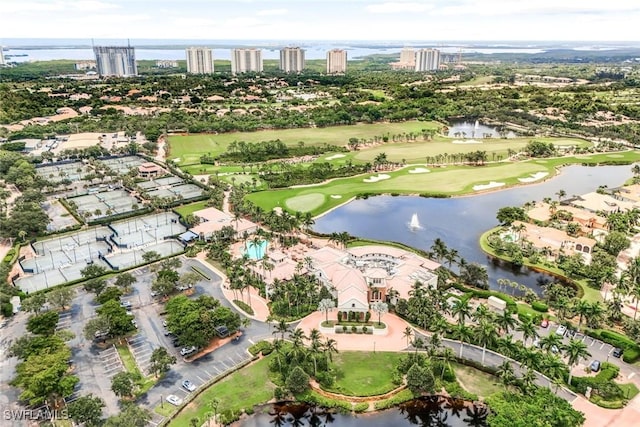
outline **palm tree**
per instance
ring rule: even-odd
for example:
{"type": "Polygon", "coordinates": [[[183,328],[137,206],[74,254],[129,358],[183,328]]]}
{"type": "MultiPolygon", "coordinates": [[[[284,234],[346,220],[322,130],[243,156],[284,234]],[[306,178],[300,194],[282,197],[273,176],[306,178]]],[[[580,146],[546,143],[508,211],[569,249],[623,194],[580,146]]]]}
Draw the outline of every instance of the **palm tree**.
{"type": "Polygon", "coordinates": [[[558,197],[558,201],[562,201],[560,200],[566,196],[566,194],[567,194],[565,190],[561,189],[555,193],[558,197]]]}
{"type": "Polygon", "coordinates": [[[515,328],[518,323],[518,321],[513,317],[512,313],[508,310],[504,310],[502,313],[495,318],[495,322],[498,327],[507,335],[511,330],[515,328]]]}
{"type": "Polygon", "coordinates": [[[537,378],[533,369],[527,369],[525,373],[521,379],[522,390],[523,392],[528,394],[532,389],[537,378]]]}
{"type": "Polygon", "coordinates": [[[472,336],[472,333],[469,327],[461,323],[459,323],[454,329],[454,336],[461,342],[459,358],[462,358],[463,349],[464,347],[464,343],[469,341],[472,336]]]}
{"type": "Polygon", "coordinates": [[[589,316],[591,309],[591,305],[588,301],[582,300],[580,300],[575,304],[574,309],[575,313],[579,315],[579,323],[578,327],[579,329],[583,320],[583,317],[586,318],[589,316]]]}
{"type": "Polygon", "coordinates": [[[569,377],[568,384],[571,385],[572,376],[571,369],[582,359],[586,359],[592,355],[587,351],[587,345],[581,341],[575,339],[571,339],[569,343],[565,349],[565,355],[567,359],[569,367],[569,377]]]}
{"type": "Polygon", "coordinates": [[[317,355],[322,352],[322,347],[320,339],[321,336],[319,331],[315,328],[310,331],[309,339],[310,343],[309,350],[314,362],[314,377],[317,376],[317,355]]]}
{"type": "Polygon", "coordinates": [[[531,319],[527,319],[526,321],[520,323],[520,324],[516,329],[517,331],[522,332],[524,342],[526,346],[527,339],[534,339],[538,337],[537,328],[531,319]]]}
{"type": "Polygon", "coordinates": [[[337,344],[337,342],[333,339],[327,338],[323,346],[323,350],[328,356],[330,361],[332,362],[332,354],[334,353],[338,353],[337,344]]]}
{"type": "MultiPolygon", "coordinates": [[[[438,355],[442,360],[442,364],[448,366],[450,370],[451,368],[450,361],[454,359],[455,359],[455,355],[452,349],[447,347],[447,348],[442,349],[442,350],[438,355]]],[[[441,375],[441,379],[443,378],[445,370],[443,366],[442,372],[441,375]]]]}
{"type": "Polygon", "coordinates": [[[479,344],[483,345],[482,362],[483,366],[484,364],[487,344],[488,345],[494,344],[498,336],[495,325],[487,320],[482,318],[477,328],[474,329],[474,333],[475,337],[479,344]]]}
{"type": "Polygon", "coordinates": [[[548,352],[552,351],[554,348],[558,351],[563,349],[563,343],[562,338],[559,334],[552,333],[546,336],[545,336],[540,339],[540,347],[548,352]]]}
{"type": "Polygon", "coordinates": [[[468,299],[459,299],[454,301],[451,308],[451,315],[458,317],[458,323],[462,325],[465,323],[466,318],[470,317],[471,311],[468,299]]]}
{"type": "Polygon", "coordinates": [[[405,337],[407,341],[407,347],[409,346],[409,342],[411,337],[413,334],[413,330],[410,326],[406,326],[406,327],[403,332],[403,337],[405,337]]]}
{"type": "Polygon", "coordinates": [[[289,324],[286,323],[284,319],[281,319],[277,325],[274,328],[273,334],[281,334],[281,339],[284,340],[284,337],[286,333],[290,332],[290,328],[289,324]]]}
{"type": "Polygon", "coordinates": [[[472,315],[473,319],[477,322],[481,322],[483,320],[489,320],[489,319],[493,320],[494,314],[490,311],[488,306],[485,304],[479,304],[476,309],[474,313],[472,315]]]}
{"type": "Polygon", "coordinates": [[[424,348],[424,341],[423,339],[419,337],[415,337],[412,343],[412,347],[413,346],[416,353],[417,353],[418,350],[424,348]]]}
{"type": "Polygon", "coordinates": [[[445,243],[440,238],[436,238],[433,244],[430,248],[430,249],[434,254],[435,255],[437,260],[440,261],[445,257],[448,252],[448,249],[445,243]]]}
{"type": "Polygon", "coordinates": [[[516,379],[512,363],[505,359],[498,367],[496,374],[501,381],[505,388],[506,389],[509,385],[513,384],[514,380],[516,379]]]}

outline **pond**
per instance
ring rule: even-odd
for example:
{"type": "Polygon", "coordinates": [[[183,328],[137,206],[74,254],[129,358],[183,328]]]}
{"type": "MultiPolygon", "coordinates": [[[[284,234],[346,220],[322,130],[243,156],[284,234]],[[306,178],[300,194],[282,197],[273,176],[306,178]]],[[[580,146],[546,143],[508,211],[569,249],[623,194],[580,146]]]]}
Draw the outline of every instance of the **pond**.
{"type": "Polygon", "coordinates": [[[457,427],[470,426],[486,426],[486,418],[488,414],[488,409],[484,404],[467,402],[463,400],[437,396],[428,396],[401,404],[396,408],[374,413],[357,415],[349,414],[340,414],[304,404],[291,403],[283,404],[273,404],[268,412],[257,413],[248,418],[233,424],[239,427],[259,427],[272,425],[285,427],[294,426],[326,426],[333,425],[343,427],[382,427],[393,426],[398,427],[418,425],[424,426],[433,425],[457,427]]]}
{"type": "Polygon", "coordinates": [[[540,284],[552,278],[543,274],[530,271],[526,268],[515,269],[509,264],[493,263],[479,247],[479,239],[482,233],[497,225],[496,214],[499,208],[507,206],[521,206],[528,201],[539,201],[546,197],[556,198],[555,193],[563,189],[568,196],[594,191],[599,185],[614,187],[622,185],[631,175],[631,166],[612,166],[590,167],[574,165],[563,168],[558,176],[543,183],[512,188],[485,194],[446,199],[426,198],[405,196],[401,197],[380,196],[352,201],[317,219],[314,228],[318,232],[327,233],[347,231],[350,235],[381,240],[399,242],[428,251],[435,239],[440,238],[469,262],[477,262],[487,267],[491,289],[498,289],[497,280],[503,278],[526,285],[537,293],[541,292],[540,284]],[[410,226],[416,213],[420,227],[410,226]]]}
{"type": "Polygon", "coordinates": [[[455,121],[450,123],[448,134],[447,136],[453,138],[460,138],[481,139],[486,137],[495,138],[500,138],[504,137],[509,138],[514,138],[517,136],[514,132],[498,127],[485,125],[477,121],[455,121]]]}

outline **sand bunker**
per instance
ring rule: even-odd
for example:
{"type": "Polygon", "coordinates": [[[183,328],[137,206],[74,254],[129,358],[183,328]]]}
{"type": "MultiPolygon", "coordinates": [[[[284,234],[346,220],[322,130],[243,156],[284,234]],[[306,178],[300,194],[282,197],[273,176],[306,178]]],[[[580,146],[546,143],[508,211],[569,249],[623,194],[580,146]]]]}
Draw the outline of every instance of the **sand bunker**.
{"type": "Polygon", "coordinates": [[[486,184],[477,185],[473,186],[473,191],[478,191],[490,189],[503,186],[506,184],[503,182],[499,182],[491,181],[490,183],[486,184]]]}
{"type": "Polygon", "coordinates": [[[329,161],[334,160],[336,159],[345,157],[345,155],[343,154],[335,154],[331,156],[325,158],[325,160],[329,161]]]}
{"type": "Polygon", "coordinates": [[[377,176],[373,176],[362,180],[364,181],[362,182],[370,183],[374,183],[379,181],[384,180],[391,178],[391,176],[386,174],[378,174],[377,176]]]}
{"type": "Polygon", "coordinates": [[[420,167],[419,167],[408,171],[411,175],[412,174],[429,173],[431,171],[428,169],[420,167]]]}
{"type": "Polygon", "coordinates": [[[549,172],[540,172],[530,175],[530,177],[522,178],[518,178],[519,181],[523,183],[527,183],[534,182],[543,178],[547,176],[549,172]]]}
{"type": "Polygon", "coordinates": [[[340,199],[343,197],[340,195],[334,195],[336,194],[329,196],[333,199],[340,199]]]}
{"type": "Polygon", "coordinates": [[[455,144],[482,144],[482,141],[480,141],[472,139],[466,139],[462,140],[453,140],[452,143],[455,144]]]}
{"type": "Polygon", "coordinates": [[[172,160],[176,163],[180,163],[181,162],[181,158],[176,158],[172,160]]]}

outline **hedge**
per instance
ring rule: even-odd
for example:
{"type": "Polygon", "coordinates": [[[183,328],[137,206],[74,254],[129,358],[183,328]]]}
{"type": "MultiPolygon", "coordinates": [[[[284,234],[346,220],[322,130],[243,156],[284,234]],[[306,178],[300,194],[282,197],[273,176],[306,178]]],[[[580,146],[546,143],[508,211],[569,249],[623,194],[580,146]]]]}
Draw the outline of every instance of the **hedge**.
{"type": "Polygon", "coordinates": [[[601,340],[604,342],[616,347],[622,348],[624,350],[622,360],[627,363],[634,363],[640,359],[640,346],[632,340],[624,335],[608,330],[596,330],[586,329],[585,333],[590,336],[601,340]]]}
{"type": "Polygon", "coordinates": [[[233,303],[239,307],[237,308],[239,308],[245,312],[250,315],[254,315],[254,310],[247,304],[242,301],[238,300],[233,300],[233,303]]]}
{"type": "Polygon", "coordinates": [[[476,289],[467,287],[458,283],[454,283],[450,286],[464,293],[471,293],[473,297],[483,299],[487,299],[491,296],[496,297],[506,302],[508,310],[512,312],[517,312],[517,306],[515,300],[511,297],[506,294],[496,291],[476,289]]]}
{"type": "Polygon", "coordinates": [[[264,356],[266,356],[270,354],[273,350],[273,346],[270,342],[266,341],[263,340],[256,343],[249,347],[248,351],[254,356],[258,355],[260,352],[264,356]]]}
{"type": "Polygon", "coordinates": [[[369,407],[369,403],[367,402],[361,402],[354,405],[353,410],[354,412],[359,413],[365,412],[369,407]]]}
{"type": "Polygon", "coordinates": [[[534,301],[531,305],[531,307],[535,310],[539,312],[545,313],[548,312],[548,305],[545,303],[541,301],[534,301]]]}

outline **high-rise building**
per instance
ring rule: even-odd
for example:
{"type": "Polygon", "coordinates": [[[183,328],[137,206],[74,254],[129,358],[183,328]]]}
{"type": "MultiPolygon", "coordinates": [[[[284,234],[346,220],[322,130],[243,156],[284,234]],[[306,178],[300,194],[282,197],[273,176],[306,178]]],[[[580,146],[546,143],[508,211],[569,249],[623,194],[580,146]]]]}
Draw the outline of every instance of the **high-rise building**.
{"type": "Polygon", "coordinates": [[[197,74],[212,74],[214,71],[214,67],[212,49],[204,47],[191,47],[186,49],[187,71],[188,73],[197,74]]]}
{"type": "Polygon", "coordinates": [[[262,52],[260,49],[252,48],[238,48],[231,50],[231,65],[232,73],[259,72],[263,72],[263,65],[262,52]]]}
{"type": "Polygon", "coordinates": [[[3,50],[3,48],[0,44],[0,65],[5,65],[5,60],[3,50]]]}
{"type": "Polygon", "coordinates": [[[95,54],[97,71],[100,76],[116,76],[120,77],[133,76],[137,76],[137,67],[135,57],[135,48],[128,46],[95,46],[93,49],[95,54]]]}
{"type": "Polygon", "coordinates": [[[304,69],[305,65],[305,51],[298,47],[287,47],[280,50],[280,69],[285,72],[289,73],[292,72],[300,72],[304,69]]]}
{"type": "Polygon", "coordinates": [[[416,51],[415,60],[415,71],[421,72],[426,71],[431,71],[438,70],[440,63],[440,51],[436,49],[420,49],[416,51]]]}
{"type": "Polygon", "coordinates": [[[416,58],[416,54],[413,48],[403,48],[400,53],[400,58],[399,62],[405,64],[409,65],[413,68],[415,66],[416,58]]]}
{"type": "Polygon", "coordinates": [[[347,65],[347,54],[346,50],[338,49],[333,49],[327,52],[327,62],[326,60],[328,74],[339,73],[345,73],[347,65]]]}

